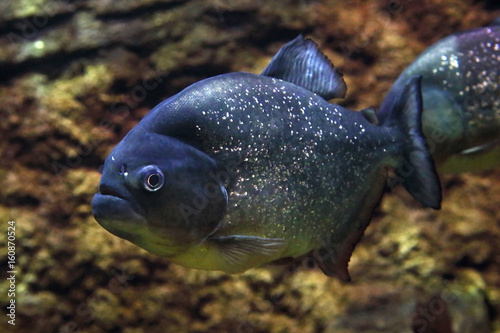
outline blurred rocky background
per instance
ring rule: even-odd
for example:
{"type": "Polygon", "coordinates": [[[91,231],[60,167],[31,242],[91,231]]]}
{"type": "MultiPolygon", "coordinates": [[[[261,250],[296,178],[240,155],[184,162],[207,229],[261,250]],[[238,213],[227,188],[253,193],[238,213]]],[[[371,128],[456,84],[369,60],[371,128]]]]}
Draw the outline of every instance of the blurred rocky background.
{"type": "Polygon", "coordinates": [[[343,283],[325,276],[306,260],[292,266],[269,266],[234,275],[193,270],[174,265],[106,232],[92,217],[90,203],[100,178],[99,167],[113,146],[156,104],[202,78],[233,71],[260,72],[278,49],[300,33],[313,38],[345,76],[348,87],[347,98],[336,102],[354,109],[378,105],[396,77],[427,46],[451,33],[485,25],[500,14],[497,1],[463,0],[279,0],[169,0],[60,0],[5,0],[0,3],[0,267],[0,297],[1,311],[0,331],[25,333],[120,332],[243,332],[346,332],[500,332],[500,170],[443,177],[444,201],[441,212],[422,208],[400,188],[387,194],[350,263],[352,283],[343,283]],[[7,227],[10,220],[16,221],[16,326],[7,324],[8,288],[7,227]]]}

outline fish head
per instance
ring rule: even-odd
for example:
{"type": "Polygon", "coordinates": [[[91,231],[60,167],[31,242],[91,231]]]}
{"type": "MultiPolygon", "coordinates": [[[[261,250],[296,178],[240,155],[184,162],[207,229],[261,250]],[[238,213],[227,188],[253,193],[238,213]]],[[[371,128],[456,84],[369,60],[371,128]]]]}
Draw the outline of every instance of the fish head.
{"type": "Polygon", "coordinates": [[[155,133],[144,133],[130,132],[113,150],[105,161],[99,186],[99,192],[93,197],[92,208],[95,219],[108,231],[137,245],[155,254],[168,257],[185,251],[188,247],[201,242],[217,230],[225,211],[227,203],[227,193],[217,174],[217,167],[212,158],[192,146],[173,138],[155,133]]]}

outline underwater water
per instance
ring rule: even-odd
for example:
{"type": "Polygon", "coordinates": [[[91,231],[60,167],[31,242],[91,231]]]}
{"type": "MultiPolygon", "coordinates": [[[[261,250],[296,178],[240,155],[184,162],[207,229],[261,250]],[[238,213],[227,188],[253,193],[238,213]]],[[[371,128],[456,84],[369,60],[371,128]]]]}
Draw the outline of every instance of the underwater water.
{"type": "Polygon", "coordinates": [[[258,267],[236,275],[184,268],[147,252],[103,229],[94,219],[90,204],[101,177],[99,170],[112,148],[157,104],[195,82],[214,75],[237,71],[260,73],[280,47],[301,33],[313,39],[345,77],[347,96],[334,102],[354,110],[379,105],[396,78],[425,48],[448,35],[488,24],[500,14],[500,9],[494,1],[453,0],[295,1],[206,0],[190,1],[3,1],[0,5],[0,120],[1,132],[0,186],[1,260],[0,301],[2,308],[1,332],[442,332],[500,332],[500,170],[442,176],[443,200],[441,211],[421,207],[400,185],[387,192],[348,264],[352,281],[348,283],[326,276],[310,261],[258,267]]]}

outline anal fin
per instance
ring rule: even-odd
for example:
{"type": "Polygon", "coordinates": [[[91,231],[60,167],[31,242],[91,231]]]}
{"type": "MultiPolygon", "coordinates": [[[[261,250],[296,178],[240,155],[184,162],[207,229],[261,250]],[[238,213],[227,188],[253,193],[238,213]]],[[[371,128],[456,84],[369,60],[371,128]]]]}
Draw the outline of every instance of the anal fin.
{"type": "Polygon", "coordinates": [[[348,282],[351,280],[348,270],[348,264],[355,247],[362,237],[371,220],[373,212],[380,202],[383,194],[384,187],[387,177],[387,171],[384,167],[379,173],[374,176],[376,178],[370,188],[352,211],[350,217],[343,223],[343,227],[338,233],[319,239],[321,247],[313,251],[313,255],[320,269],[327,275],[332,277],[336,277],[343,281],[348,282]]]}

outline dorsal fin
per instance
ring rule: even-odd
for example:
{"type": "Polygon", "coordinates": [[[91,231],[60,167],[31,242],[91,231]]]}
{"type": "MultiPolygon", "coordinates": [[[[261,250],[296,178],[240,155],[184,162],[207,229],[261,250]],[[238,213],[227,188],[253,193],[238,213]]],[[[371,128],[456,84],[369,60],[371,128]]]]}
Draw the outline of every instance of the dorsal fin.
{"type": "Polygon", "coordinates": [[[317,94],[327,100],[334,98],[344,98],[347,88],[341,73],[340,74],[330,61],[318,48],[317,44],[310,39],[305,39],[301,34],[293,40],[282,47],[261,74],[280,79],[293,83],[309,90],[317,94]]]}

